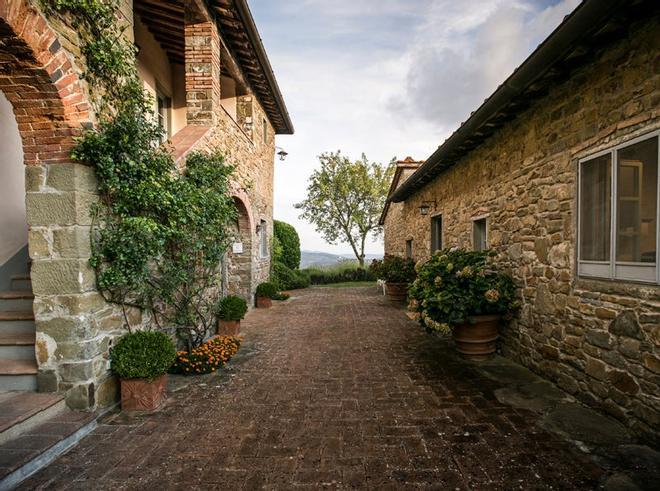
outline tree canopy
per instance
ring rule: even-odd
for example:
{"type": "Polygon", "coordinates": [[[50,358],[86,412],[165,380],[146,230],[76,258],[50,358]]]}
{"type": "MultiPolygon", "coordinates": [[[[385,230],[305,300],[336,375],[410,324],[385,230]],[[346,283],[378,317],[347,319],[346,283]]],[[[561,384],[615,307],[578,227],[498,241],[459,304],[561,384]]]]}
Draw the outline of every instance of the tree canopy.
{"type": "Polygon", "coordinates": [[[364,154],[357,161],[352,161],[339,152],[322,154],[319,158],[322,167],[313,173],[309,180],[306,199],[294,206],[302,211],[300,216],[314,225],[317,230],[329,244],[349,243],[360,265],[364,265],[364,256],[365,242],[370,234],[375,240],[382,232],[382,227],[378,225],[379,217],[383,209],[394,170],[393,161],[387,166],[368,161],[364,154]]]}

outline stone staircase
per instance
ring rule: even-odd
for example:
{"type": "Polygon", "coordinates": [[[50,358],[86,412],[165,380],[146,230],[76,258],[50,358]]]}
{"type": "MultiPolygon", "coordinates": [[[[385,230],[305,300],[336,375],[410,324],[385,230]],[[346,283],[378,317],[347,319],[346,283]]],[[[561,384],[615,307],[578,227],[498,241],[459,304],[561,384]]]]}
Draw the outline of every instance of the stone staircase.
{"type": "Polygon", "coordinates": [[[33,301],[34,297],[29,274],[12,276],[9,291],[0,292],[0,391],[37,391],[37,365],[35,355],[35,328],[33,308],[33,301]]]}

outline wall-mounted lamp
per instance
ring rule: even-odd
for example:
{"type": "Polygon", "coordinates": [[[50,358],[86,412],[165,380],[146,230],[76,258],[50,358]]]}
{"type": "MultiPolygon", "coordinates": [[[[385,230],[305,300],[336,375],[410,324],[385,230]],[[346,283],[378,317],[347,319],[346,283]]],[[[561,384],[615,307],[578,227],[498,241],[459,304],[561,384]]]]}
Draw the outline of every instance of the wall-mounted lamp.
{"type": "Polygon", "coordinates": [[[277,147],[275,148],[280,150],[277,153],[281,161],[284,161],[288,155],[288,154],[285,150],[280,147],[277,147]]]}
{"type": "Polygon", "coordinates": [[[421,205],[419,206],[420,214],[424,216],[428,215],[430,210],[431,206],[433,206],[433,210],[435,211],[437,204],[435,200],[431,201],[423,201],[421,205]]]}

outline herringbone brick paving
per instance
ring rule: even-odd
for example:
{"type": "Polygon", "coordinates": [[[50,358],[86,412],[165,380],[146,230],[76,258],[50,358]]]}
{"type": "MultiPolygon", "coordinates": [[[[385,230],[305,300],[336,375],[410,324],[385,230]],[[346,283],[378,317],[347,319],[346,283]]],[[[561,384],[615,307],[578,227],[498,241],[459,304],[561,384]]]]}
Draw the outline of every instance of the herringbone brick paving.
{"type": "Polygon", "coordinates": [[[315,288],[298,293],[287,303],[251,312],[243,323],[244,351],[220,376],[209,376],[172,394],[165,408],[153,415],[137,417],[115,414],[70,452],[22,485],[26,489],[243,489],[276,488],[281,489],[326,487],[388,489],[591,489],[596,487],[603,471],[562,439],[535,426],[537,414],[500,404],[493,396],[494,382],[479,375],[470,364],[457,359],[447,341],[431,337],[373,289],[357,288],[343,289],[315,288]]]}

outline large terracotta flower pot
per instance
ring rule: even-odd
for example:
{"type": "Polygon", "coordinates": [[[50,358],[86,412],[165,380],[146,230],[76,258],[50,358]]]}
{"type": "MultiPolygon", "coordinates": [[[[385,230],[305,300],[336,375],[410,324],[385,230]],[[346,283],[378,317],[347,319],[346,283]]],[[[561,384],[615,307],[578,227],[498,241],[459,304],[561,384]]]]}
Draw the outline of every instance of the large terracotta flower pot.
{"type": "Polygon", "coordinates": [[[256,304],[257,308],[270,308],[272,305],[272,299],[268,297],[263,297],[257,296],[256,299],[256,304]]]}
{"type": "Polygon", "coordinates": [[[240,330],[240,320],[227,320],[219,319],[217,327],[217,334],[224,336],[234,336],[239,334],[240,330]]]}
{"type": "Polygon", "coordinates": [[[477,361],[488,359],[496,350],[496,341],[498,338],[498,327],[501,316],[497,315],[472,316],[471,321],[457,326],[453,330],[453,337],[457,350],[464,358],[477,361]]]}
{"type": "Polygon", "coordinates": [[[165,374],[154,379],[121,379],[121,408],[125,411],[153,411],[159,408],[166,399],[167,375],[165,374]]]}
{"type": "Polygon", "coordinates": [[[407,283],[402,283],[386,282],[385,287],[387,296],[390,300],[400,302],[405,302],[407,299],[409,284],[407,283]]]}

